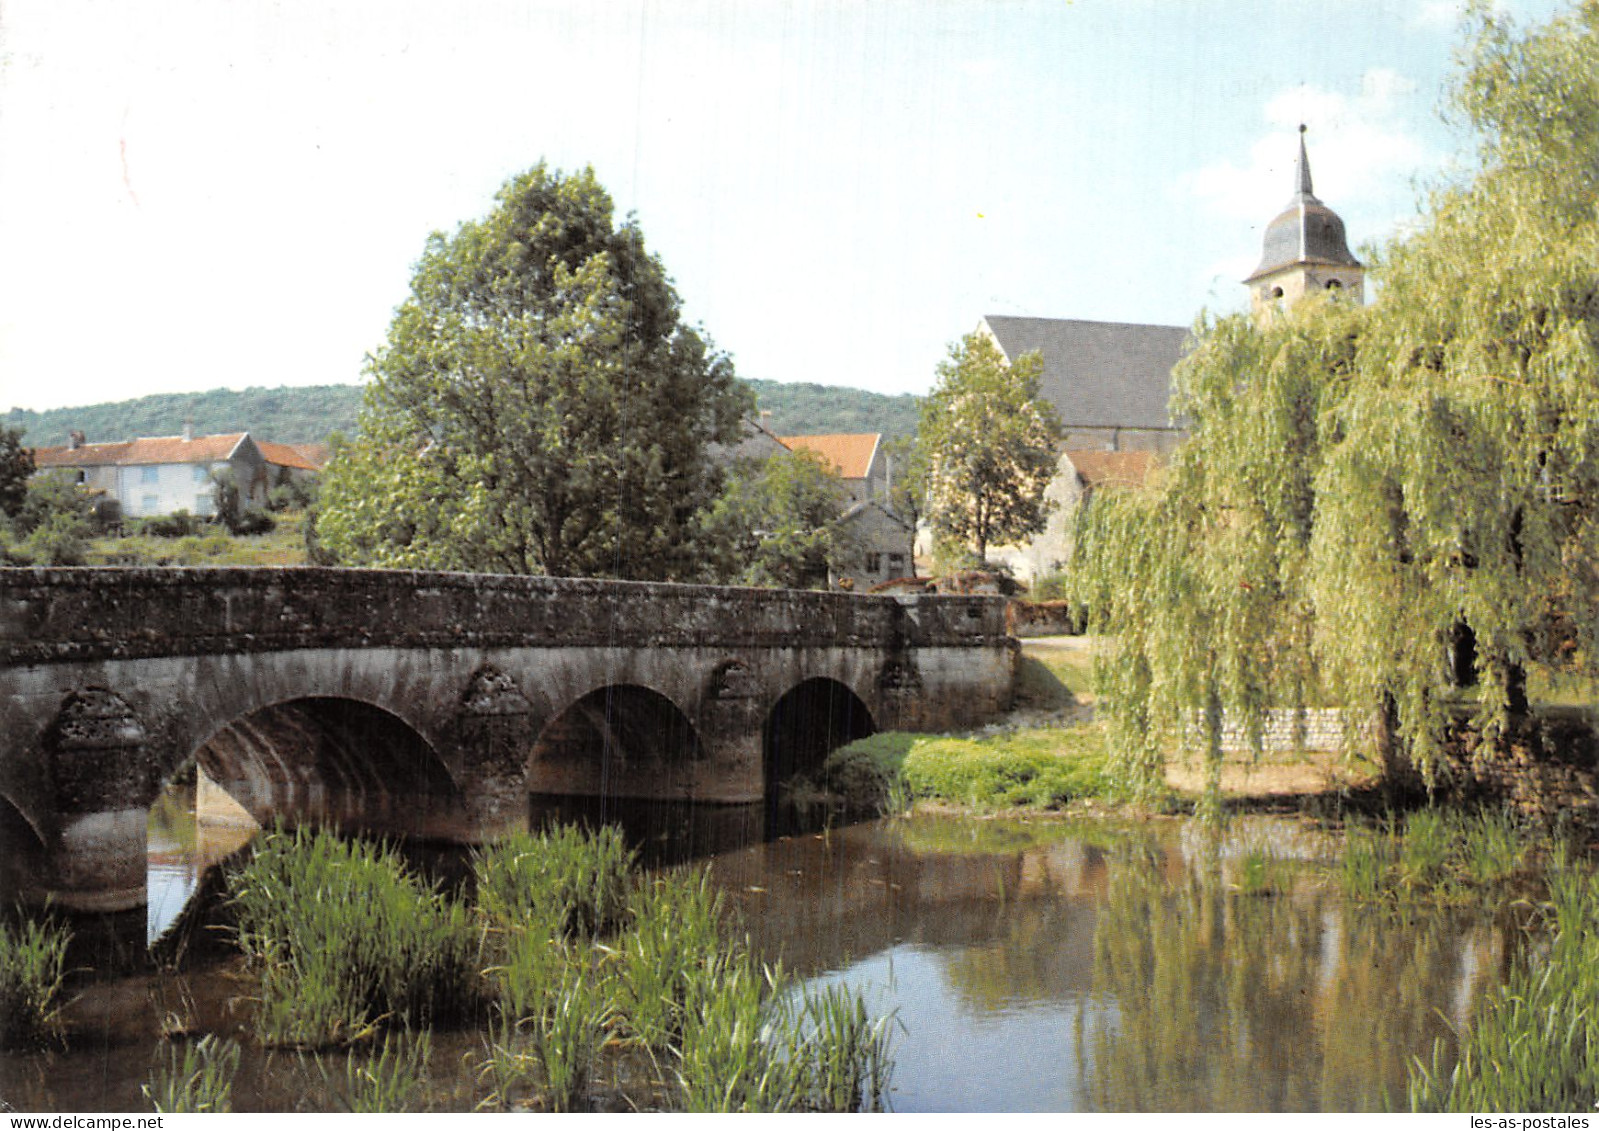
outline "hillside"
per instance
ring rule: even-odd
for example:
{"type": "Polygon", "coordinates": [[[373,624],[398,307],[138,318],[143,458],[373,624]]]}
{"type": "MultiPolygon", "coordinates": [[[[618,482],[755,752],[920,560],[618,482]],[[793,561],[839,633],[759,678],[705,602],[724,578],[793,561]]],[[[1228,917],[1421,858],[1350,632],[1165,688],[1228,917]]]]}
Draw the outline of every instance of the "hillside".
{"type": "MultiPolygon", "coordinates": [[[[321,441],[334,432],[354,433],[363,391],[356,384],[234,390],[218,389],[196,394],[159,394],[132,400],[37,412],[13,408],[0,417],[0,426],[24,431],[24,443],[33,446],[63,446],[70,430],[81,430],[90,442],[125,440],[140,436],[178,435],[188,419],[200,435],[248,431],[261,438],[288,443],[321,441]]],[[[761,410],[771,413],[764,423],[775,432],[786,435],[839,432],[883,432],[892,436],[914,434],[918,416],[917,399],[910,395],[889,396],[847,387],[751,380],[761,410]]]]}

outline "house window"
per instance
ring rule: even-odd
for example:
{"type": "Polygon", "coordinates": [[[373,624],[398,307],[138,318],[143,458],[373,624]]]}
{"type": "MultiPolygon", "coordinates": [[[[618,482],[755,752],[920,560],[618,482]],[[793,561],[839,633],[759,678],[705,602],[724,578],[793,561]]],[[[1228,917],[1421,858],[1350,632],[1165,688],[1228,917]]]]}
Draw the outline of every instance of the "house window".
{"type": "Polygon", "coordinates": [[[904,554],[893,553],[888,556],[889,563],[891,567],[902,567],[904,564],[904,554]]]}
{"type": "Polygon", "coordinates": [[[159,467],[152,465],[143,467],[141,473],[141,482],[145,484],[154,484],[159,482],[159,467]]]}
{"type": "Polygon", "coordinates": [[[882,564],[882,555],[879,553],[868,553],[866,556],[866,572],[873,574],[881,572],[882,564]]]}
{"type": "Polygon", "coordinates": [[[160,503],[158,495],[148,494],[141,497],[141,512],[145,515],[153,515],[158,513],[160,509],[160,503]]]}
{"type": "Polygon", "coordinates": [[[210,516],[214,510],[214,496],[210,493],[196,494],[194,514],[204,516],[210,516]]]}
{"type": "Polygon", "coordinates": [[[209,477],[208,468],[204,465],[195,465],[193,469],[194,476],[194,481],[198,483],[208,482],[209,477]]]}

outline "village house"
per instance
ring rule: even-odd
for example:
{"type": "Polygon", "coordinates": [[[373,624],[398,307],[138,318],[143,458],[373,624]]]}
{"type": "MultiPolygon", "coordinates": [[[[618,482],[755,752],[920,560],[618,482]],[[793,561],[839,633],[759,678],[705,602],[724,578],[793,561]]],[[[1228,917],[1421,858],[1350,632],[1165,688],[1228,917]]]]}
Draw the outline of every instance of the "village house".
{"type": "Polygon", "coordinates": [[[891,509],[889,498],[894,470],[880,433],[783,436],[777,438],[790,450],[814,452],[838,473],[849,495],[850,505],[844,516],[848,531],[857,548],[857,558],[850,568],[836,571],[833,584],[845,583],[860,592],[884,582],[913,575],[914,528],[891,509]]]}
{"type": "Polygon", "coordinates": [[[215,475],[230,470],[240,491],[241,502],[247,508],[264,506],[272,487],[314,476],[321,470],[314,456],[289,445],[255,440],[247,432],[195,437],[187,427],[181,436],[131,439],[119,442],[88,443],[81,432],[72,433],[66,446],[33,449],[38,474],[70,472],[84,488],[118,504],[120,518],[142,518],[168,515],[180,511],[205,516],[215,513],[215,475]]]}

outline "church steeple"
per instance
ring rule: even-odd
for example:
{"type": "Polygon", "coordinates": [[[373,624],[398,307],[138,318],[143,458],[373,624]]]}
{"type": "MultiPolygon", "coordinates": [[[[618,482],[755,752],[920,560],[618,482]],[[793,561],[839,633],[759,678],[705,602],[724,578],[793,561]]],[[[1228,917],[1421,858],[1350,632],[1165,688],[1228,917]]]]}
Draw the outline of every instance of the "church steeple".
{"type": "Polygon", "coordinates": [[[1358,303],[1363,300],[1364,267],[1348,250],[1343,221],[1314,195],[1305,137],[1306,127],[1301,124],[1294,194],[1286,207],[1266,228],[1261,262],[1245,282],[1251,289],[1253,307],[1258,314],[1289,306],[1312,291],[1329,291],[1358,303]]]}

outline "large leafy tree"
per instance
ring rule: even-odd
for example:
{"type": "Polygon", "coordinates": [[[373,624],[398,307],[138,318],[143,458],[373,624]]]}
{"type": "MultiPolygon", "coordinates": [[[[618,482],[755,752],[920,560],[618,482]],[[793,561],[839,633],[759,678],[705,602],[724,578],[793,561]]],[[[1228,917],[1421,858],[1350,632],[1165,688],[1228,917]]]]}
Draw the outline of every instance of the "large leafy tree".
{"type": "Polygon", "coordinates": [[[945,537],[970,547],[982,563],[990,546],[1017,541],[1041,530],[1048,514],[1044,491],[1056,469],[1059,423],[1053,407],[1039,395],[1043,361],[1038,353],[1023,354],[1012,365],[989,336],[975,331],[951,346],[948,357],[937,367],[938,383],[923,403],[918,438],[922,454],[924,500],[932,526],[945,537]]]}
{"type": "Polygon", "coordinates": [[[1599,214],[1599,3],[1525,33],[1490,17],[1478,20],[1453,101],[1482,139],[1474,174],[1435,193],[1423,228],[1375,258],[1381,297],[1364,311],[1313,301],[1262,327],[1241,316],[1201,322],[1197,347],[1177,372],[1177,408],[1191,418],[1195,434],[1151,492],[1125,495],[1090,509],[1079,546],[1080,595],[1118,648],[1103,674],[1112,735],[1127,764],[1146,782],[1186,719],[1204,718],[1214,765],[1223,710],[1258,728],[1265,706],[1302,703],[1312,696],[1372,710],[1381,748],[1435,773],[1444,735],[1465,710],[1492,749],[1517,741],[1526,718],[1528,668],[1552,664],[1599,676],[1599,214]],[[1458,692],[1462,675],[1482,685],[1471,697],[1458,692]]]}
{"type": "Polygon", "coordinates": [[[500,572],[668,579],[694,576],[703,568],[700,523],[721,482],[706,445],[732,439],[751,402],[728,362],[681,320],[678,297],[633,220],[614,224],[612,202],[590,170],[565,175],[540,165],[506,183],[490,216],[429,239],[405,302],[395,314],[386,343],[371,360],[360,434],[334,459],[325,480],[317,529],[323,547],[345,563],[500,572]]]}

